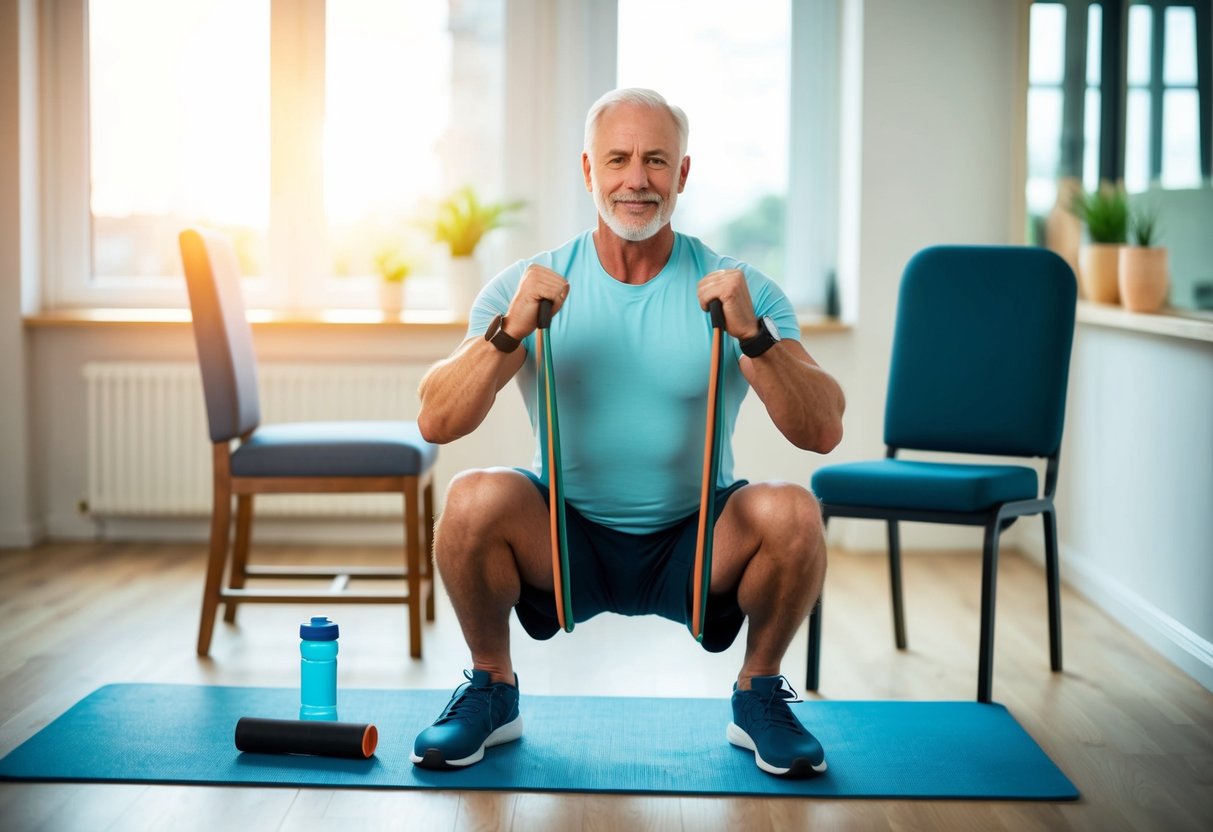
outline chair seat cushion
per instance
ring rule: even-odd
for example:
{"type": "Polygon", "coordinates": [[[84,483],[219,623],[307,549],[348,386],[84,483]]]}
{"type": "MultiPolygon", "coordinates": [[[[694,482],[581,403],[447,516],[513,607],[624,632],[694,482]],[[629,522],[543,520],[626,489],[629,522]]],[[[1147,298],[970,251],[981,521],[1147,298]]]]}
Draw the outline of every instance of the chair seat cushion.
{"type": "Polygon", "coordinates": [[[252,477],[303,477],[416,476],[430,469],[437,457],[437,447],[423,439],[414,421],[342,421],[273,424],[259,427],[250,439],[231,453],[231,469],[233,476],[252,477]]]}
{"type": "Polygon", "coordinates": [[[983,511],[1001,503],[1037,498],[1037,475],[1035,470],[1026,466],[946,463],[886,459],[828,466],[814,473],[811,482],[813,491],[824,504],[962,512],[983,511]]]}

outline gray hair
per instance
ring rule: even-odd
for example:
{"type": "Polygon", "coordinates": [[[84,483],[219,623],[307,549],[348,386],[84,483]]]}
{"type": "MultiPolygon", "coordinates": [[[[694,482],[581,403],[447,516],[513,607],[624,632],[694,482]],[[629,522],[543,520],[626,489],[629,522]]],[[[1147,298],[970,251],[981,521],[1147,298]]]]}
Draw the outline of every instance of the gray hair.
{"type": "Polygon", "coordinates": [[[689,121],[684,111],[679,107],[669,104],[661,94],[653,90],[641,88],[623,88],[610,91],[601,96],[590,108],[586,118],[583,149],[589,153],[594,132],[604,112],[609,108],[618,104],[631,104],[665,111],[673,118],[678,132],[680,158],[686,154],[689,131],[689,121]]]}

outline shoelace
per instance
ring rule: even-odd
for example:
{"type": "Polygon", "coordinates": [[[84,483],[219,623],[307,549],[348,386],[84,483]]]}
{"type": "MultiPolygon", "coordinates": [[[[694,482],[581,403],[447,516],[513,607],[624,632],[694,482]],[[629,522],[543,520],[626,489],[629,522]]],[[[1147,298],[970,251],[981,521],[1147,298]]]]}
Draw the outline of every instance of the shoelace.
{"type": "Polygon", "coordinates": [[[464,669],[464,675],[467,681],[456,688],[443,714],[437,722],[444,722],[459,719],[466,719],[473,718],[487,707],[491,707],[491,703],[494,690],[490,687],[473,687],[472,682],[472,674],[464,669]]]}
{"type": "Polygon", "coordinates": [[[789,707],[789,703],[802,701],[786,677],[780,675],[779,680],[783,685],[773,688],[769,696],[762,698],[760,693],[758,697],[762,704],[762,712],[760,718],[772,727],[791,730],[797,733],[803,733],[803,728],[789,707]]]}

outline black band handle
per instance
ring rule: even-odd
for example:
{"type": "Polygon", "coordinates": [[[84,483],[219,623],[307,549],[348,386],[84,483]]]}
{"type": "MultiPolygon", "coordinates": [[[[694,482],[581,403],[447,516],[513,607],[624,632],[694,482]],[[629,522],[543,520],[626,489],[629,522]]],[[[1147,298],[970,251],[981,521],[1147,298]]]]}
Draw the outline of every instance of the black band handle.
{"type": "Polygon", "coordinates": [[[545,330],[549,328],[551,323],[553,302],[550,299],[544,298],[540,300],[538,316],[538,328],[545,330]]]}
{"type": "Polygon", "coordinates": [[[724,329],[725,325],[723,307],[720,300],[715,299],[709,302],[708,310],[711,318],[712,326],[719,329],[724,329]]]}

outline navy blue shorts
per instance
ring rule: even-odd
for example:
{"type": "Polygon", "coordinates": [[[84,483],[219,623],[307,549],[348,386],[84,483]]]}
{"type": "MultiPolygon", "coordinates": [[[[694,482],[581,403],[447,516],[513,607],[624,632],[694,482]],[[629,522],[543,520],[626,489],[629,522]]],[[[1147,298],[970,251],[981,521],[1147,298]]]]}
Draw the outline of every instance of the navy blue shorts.
{"type": "MultiPolygon", "coordinates": [[[[605,527],[586,518],[566,503],[566,537],[568,549],[570,589],[574,622],[583,622],[605,611],[628,615],[656,615],[689,626],[692,610],[695,548],[699,515],[698,510],[664,530],[645,534],[631,534],[605,527]]],[[[711,653],[727,649],[735,639],[745,618],[737,602],[736,586],[724,593],[709,596],[702,646],[711,653]]],[[[515,612],[528,635],[538,640],[547,640],[560,630],[553,591],[532,587],[523,582],[515,612]]],[[[716,492],[716,509],[718,518],[730,496],[748,482],[741,480],[716,492]]],[[[529,477],[547,504],[549,497],[548,488],[530,471],[518,469],[529,477]]]]}

